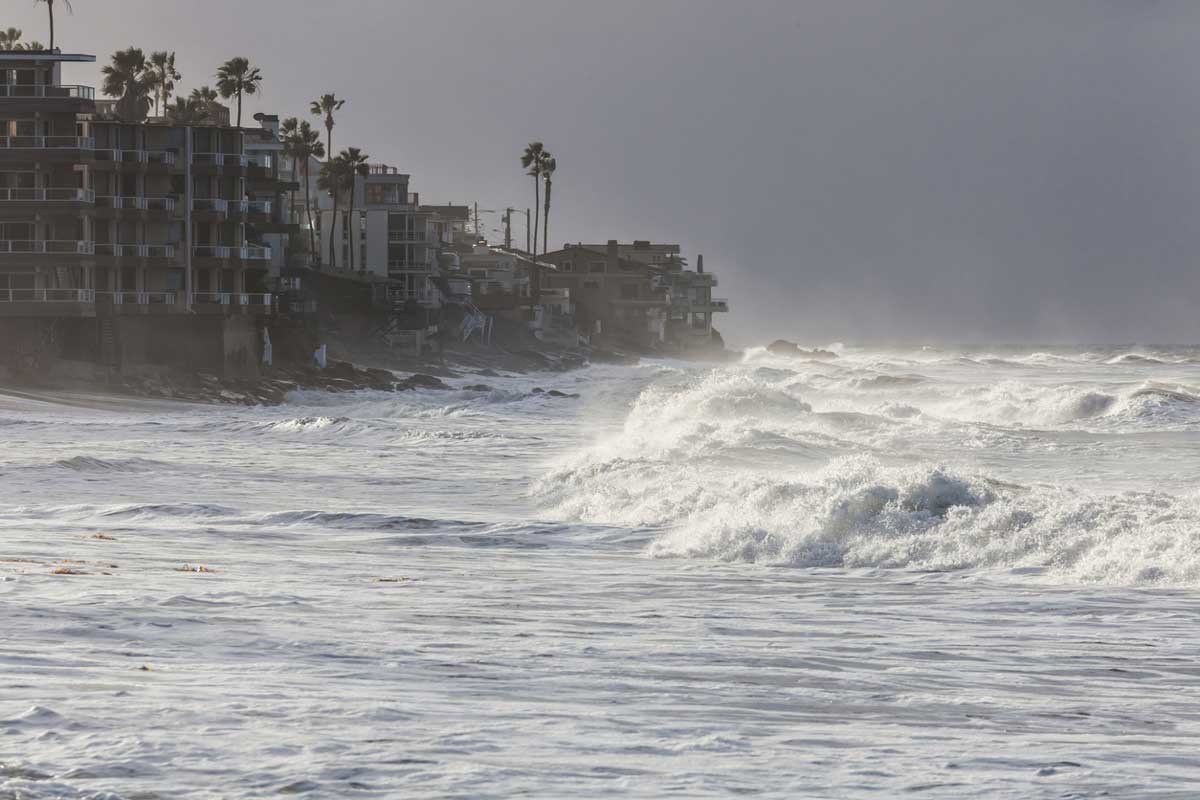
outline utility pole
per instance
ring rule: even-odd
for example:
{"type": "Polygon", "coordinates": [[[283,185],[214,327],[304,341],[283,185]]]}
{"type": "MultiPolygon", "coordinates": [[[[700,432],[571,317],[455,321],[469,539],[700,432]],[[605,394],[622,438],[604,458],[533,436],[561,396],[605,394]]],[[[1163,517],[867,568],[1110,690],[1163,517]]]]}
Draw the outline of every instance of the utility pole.
{"type": "Polygon", "coordinates": [[[477,200],[474,204],[474,231],[477,240],[479,237],[479,232],[480,228],[479,219],[479,212],[478,203],[477,200]]]}
{"type": "Polygon", "coordinates": [[[513,209],[510,207],[505,209],[505,250],[511,249],[511,244],[512,240],[511,233],[511,214],[513,209]]]}

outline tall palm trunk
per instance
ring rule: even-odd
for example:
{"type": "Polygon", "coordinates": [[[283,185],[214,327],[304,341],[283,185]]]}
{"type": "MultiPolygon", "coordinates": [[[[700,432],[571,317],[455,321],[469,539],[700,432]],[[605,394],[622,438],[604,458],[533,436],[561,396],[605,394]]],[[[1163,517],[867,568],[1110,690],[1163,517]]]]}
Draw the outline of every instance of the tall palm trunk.
{"type": "Polygon", "coordinates": [[[548,251],[548,239],[549,221],[551,202],[551,197],[552,181],[548,173],[546,177],[545,190],[543,224],[543,255],[548,251]]]}
{"type": "Polygon", "coordinates": [[[53,5],[53,0],[48,0],[47,5],[49,14],[50,36],[50,42],[49,46],[50,50],[53,50],[55,46],[55,29],[53,5]]]}
{"type": "Polygon", "coordinates": [[[333,210],[331,222],[329,249],[331,269],[337,270],[337,263],[335,251],[335,246],[337,243],[337,229],[339,205],[339,193],[335,188],[333,192],[333,210]]]}
{"type": "Polygon", "coordinates": [[[313,224],[310,189],[310,163],[311,159],[306,158],[304,167],[305,187],[305,206],[310,243],[310,257],[315,257],[319,263],[320,260],[315,241],[315,230],[313,224]]]}
{"type": "Polygon", "coordinates": [[[540,272],[537,262],[537,245],[539,225],[540,199],[540,176],[535,174],[534,177],[535,185],[534,228],[532,240],[532,250],[531,257],[532,261],[531,274],[531,306],[539,305],[540,297],[540,272]]]}
{"type": "Polygon", "coordinates": [[[240,89],[237,93],[237,122],[236,127],[240,129],[241,128],[242,112],[242,92],[240,89]]]}
{"type": "Polygon", "coordinates": [[[355,223],[355,191],[352,183],[350,192],[349,215],[349,225],[350,229],[348,233],[349,249],[349,268],[352,273],[355,269],[356,232],[358,227],[355,223]]]}

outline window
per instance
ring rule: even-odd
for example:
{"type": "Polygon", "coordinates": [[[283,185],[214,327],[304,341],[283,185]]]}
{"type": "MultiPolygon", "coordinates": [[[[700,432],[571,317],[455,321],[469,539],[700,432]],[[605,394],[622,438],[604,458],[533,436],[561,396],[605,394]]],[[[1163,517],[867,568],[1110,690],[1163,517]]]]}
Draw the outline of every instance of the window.
{"type": "Polygon", "coordinates": [[[603,273],[605,270],[605,261],[593,261],[589,263],[589,273],[603,273]]]}
{"type": "Polygon", "coordinates": [[[600,289],[600,282],[593,280],[585,280],[583,283],[583,288],[596,290],[600,289]]]}
{"type": "Polygon", "coordinates": [[[563,272],[574,272],[573,264],[573,260],[566,260],[561,263],[561,268],[563,272]]]}

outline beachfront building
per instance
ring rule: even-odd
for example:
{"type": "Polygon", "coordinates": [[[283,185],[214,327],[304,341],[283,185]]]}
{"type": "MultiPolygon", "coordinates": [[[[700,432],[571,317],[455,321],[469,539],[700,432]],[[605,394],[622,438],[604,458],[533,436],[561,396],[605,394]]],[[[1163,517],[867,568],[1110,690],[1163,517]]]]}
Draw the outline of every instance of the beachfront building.
{"type": "Polygon", "coordinates": [[[640,261],[620,256],[621,246],[613,240],[602,246],[577,244],[540,256],[541,260],[553,265],[555,269],[544,274],[542,283],[547,290],[566,289],[574,304],[574,316],[579,333],[595,342],[643,348],[659,347],[666,339],[666,325],[670,303],[668,291],[654,279],[661,272],[640,261]]]}
{"type": "Polygon", "coordinates": [[[274,251],[262,239],[273,220],[274,185],[269,172],[250,165],[240,131],[223,125],[180,126],[163,119],[130,122],[115,113],[113,103],[96,104],[93,87],[62,84],[62,64],[95,62],[95,56],[45,51],[0,51],[0,321],[17,361],[72,360],[122,368],[137,364],[178,363],[230,373],[256,372],[263,316],[272,313],[273,300],[267,284],[274,251]]]}
{"type": "Polygon", "coordinates": [[[421,206],[418,194],[409,191],[410,176],[389,165],[369,165],[367,174],[356,176],[354,187],[354,211],[350,210],[348,199],[341,201],[335,218],[331,199],[323,198],[320,210],[323,270],[335,272],[354,272],[386,281],[388,296],[395,302],[414,302],[431,309],[439,308],[443,299],[437,280],[441,273],[440,254],[454,242],[455,231],[452,219],[444,219],[436,208],[421,206]],[[328,255],[328,236],[333,236],[340,245],[334,247],[334,261],[330,263],[328,255]]]}
{"type": "Polygon", "coordinates": [[[576,305],[575,317],[581,334],[646,347],[662,347],[683,352],[708,349],[718,344],[720,339],[713,326],[713,314],[728,312],[727,300],[712,298],[712,290],[717,284],[716,276],[704,270],[702,256],[698,258],[696,271],[687,270],[679,244],[658,244],[643,240],[622,244],[614,240],[603,244],[571,244],[542,258],[556,265],[557,271],[546,278],[545,285],[570,289],[576,305]]]}

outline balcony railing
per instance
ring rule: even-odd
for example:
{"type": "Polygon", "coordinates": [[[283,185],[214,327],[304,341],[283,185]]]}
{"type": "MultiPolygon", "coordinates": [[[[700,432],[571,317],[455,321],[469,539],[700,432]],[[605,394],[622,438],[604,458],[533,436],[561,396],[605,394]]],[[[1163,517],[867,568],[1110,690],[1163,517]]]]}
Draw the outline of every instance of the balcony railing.
{"type": "Polygon", "coordinates": [[[227,213],[229,209],[229,201],[224,199],[214,198],[193,198],[191,206],[194,212],[204,212],[227,213]]]}
{"type": "Polygon", "coordinates": [[[154,258],[173,258],[175,253],[175,246],[168,244],[131,244],[97,243],[95,247],[95,254],[102,256],[154,258]]]}
{"type": "Polygon", "coordinates": [[[162,150],[147,150],[147,162],[151,164],[160,164],[166,166],[174,166],[177,162],[177,156],[174,151],[162,150]]]}
{"type": "Polygon", "coordinates": [[[98,293],[104,296],[111,296],[113,304],[122,306],[129,305],[147,306],[152,305],[176,305],[176,293],[172,292],[113,292],[111,293],[98,293]]]}
{"type": "Polygon", "coordinates": [[[230,257],[230,253],[233,248],[226,246],[210,246],[201,245],[193,247],[193,255],[197,258],[217,258],[226,259],[230,257]]]}
{"type": "Polygon", "coordinates": [[[270,260],[272,256],[272,252],[271,248],[262,246],[247,246],[240,249],[239,257],[244,260],[270,260]]]}
{"type": "Polygon", "coordinates": [[[195,164],[210,164],[218,166],[235,166],[246,167],[248,163],[248,158],[244,155],[228,153],[204,152],[198,152],[193,154],[193,160],[195,164]]]}
{"type": "Polygon", "coordinates": [[[0,255],[13,254],[61,254],[92,255],[95,251],[95,244],[91,241],[65,240],[0,240],[0,255]]]}
{"type": "Polygon", "coordinates": [[[71,99],[93,100],[95,96],[94,88],[90,86],[74,85],[24,84],[0,84],[0,99],[5,98],[71,99]]]}
{"type": "Polygon", "coordinates": [[[95,138],[88,137],[66,136],[6,136],[0,138],[0,150],[6,149],[17,150],[95,150],[95,138]]]}
{"type": "Polygon", "coordinates": [[[248,207],[248,201],[242,200],[229,200],[229,213],[237,215],[243,215],[247,213],[248,207]]]}
{"type": "Polygon", "coordinates": [[[0,202],[71,202],[94,203],[96,198],[94,191],[78,188],[0,188],[0,202]]]}
{"type": "Polygon", "coordinates": [[[96,198],[96,204],[104,208],[161,211],[172,211],[176,208],[177,200],[173,197],[147,197],[125,196],[101,196],[96,198]]]}
{"type": "Polygon", "coordinates": [[[263,215],[270,215],[272,208],[272,201],[249,201],[248,206],[249,213],[263,215]]]}
{"type": "Polygon", "coordinates": [[[426,233],[414,231],[389,231],[388,236],[389,243],[423,243],[427,241],[426,233]]]}
{"type": "Polygon", "coordinates": [[[273,303],[273,295],[268,293],[264,294],[253,293],[213,292],[197,292],[191,294],[191,301],[195,304],[207,304],[227,306],[232,305],[247,307],[253,307],[262,306],[271,307],[273,303]]]}
{"type": "Polygon", "coordinates": [[[249,165],[256,166],[265,169],[270,170],[274,163],[274,158],[271,154],[265,153],[250,153],[245,156],[249,165]]]}
{"type": "Polygon", "coordinates": [[[0,303],[95,303],[95,291],[90,289],[16,289],[0,288],[0,303]]]}

